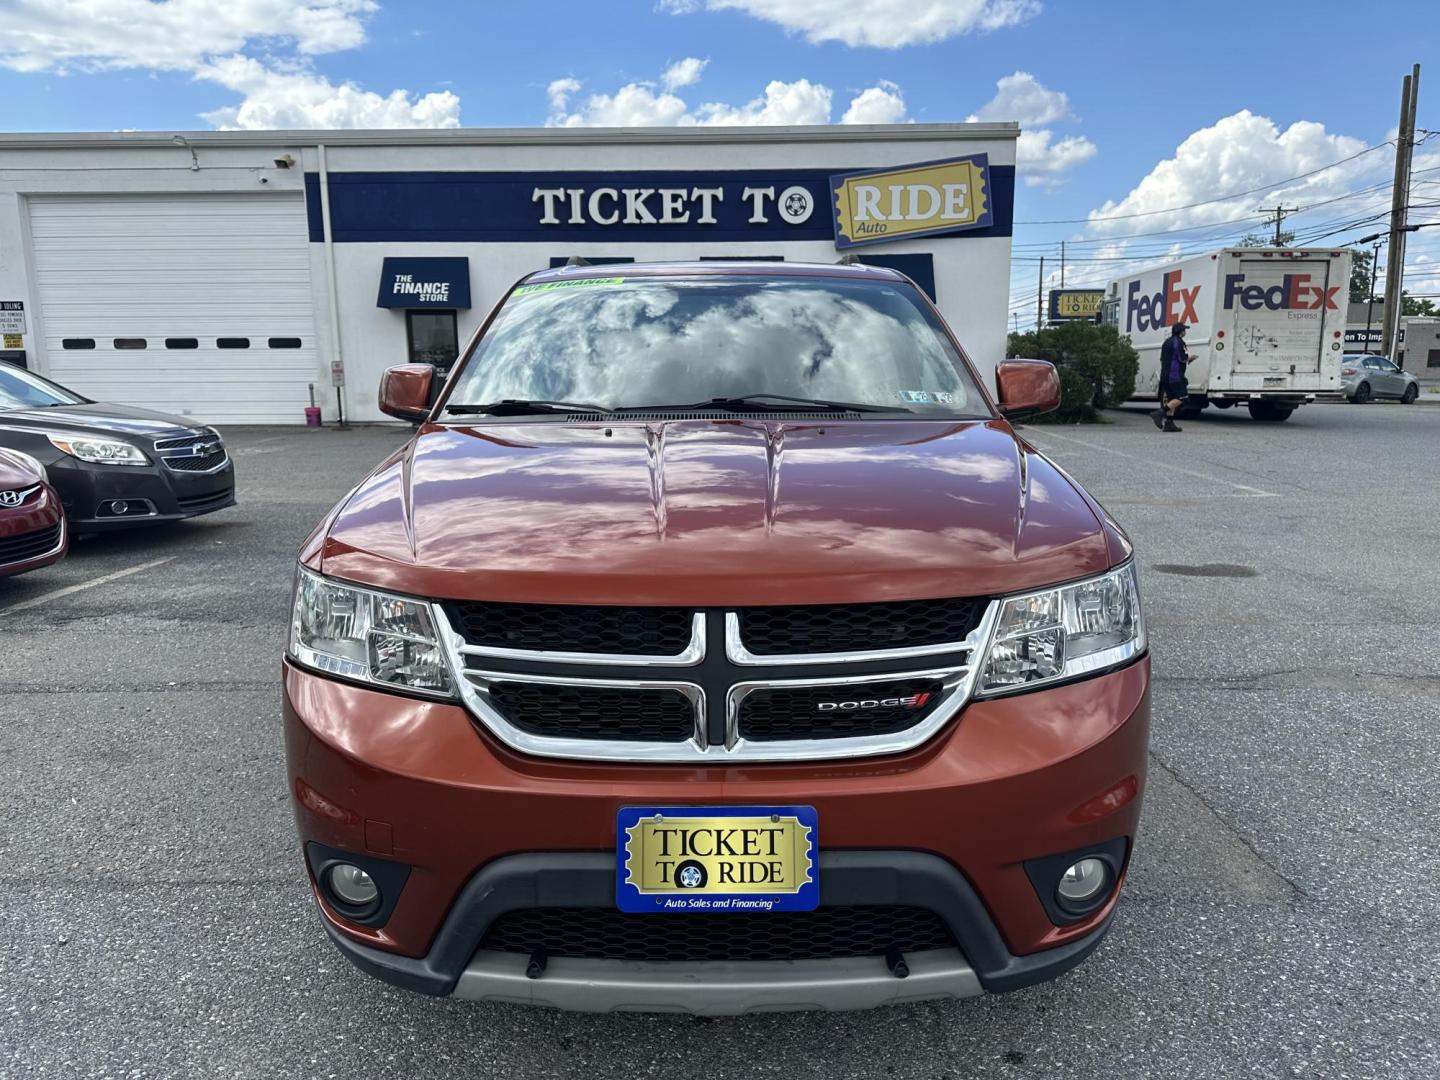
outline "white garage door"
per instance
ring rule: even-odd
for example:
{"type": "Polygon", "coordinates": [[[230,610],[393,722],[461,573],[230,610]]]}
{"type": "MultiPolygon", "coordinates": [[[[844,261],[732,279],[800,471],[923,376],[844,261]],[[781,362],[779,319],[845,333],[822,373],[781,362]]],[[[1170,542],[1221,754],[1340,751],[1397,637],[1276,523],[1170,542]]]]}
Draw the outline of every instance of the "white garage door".
{"type": "Polygon", "coordinates": [[[317,381],[316,348],[304,202],[299,194],[228,194],[31,197],[29,207],[35,273],[44,334],[47,376],[91,398],[150,407],[212,423],[302,423],[310,383],[317,381]]]}

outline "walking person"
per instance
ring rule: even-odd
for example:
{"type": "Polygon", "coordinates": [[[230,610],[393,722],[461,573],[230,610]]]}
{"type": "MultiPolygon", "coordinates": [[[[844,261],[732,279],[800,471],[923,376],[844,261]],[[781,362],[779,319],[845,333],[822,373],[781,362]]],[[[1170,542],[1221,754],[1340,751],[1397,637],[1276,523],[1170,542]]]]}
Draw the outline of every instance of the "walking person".
{"type": "Polygon", "coordinates": [[[1171,329],[1171,335],[1161,346],[1159,392],[1161,407],[1151,414],[1153,421],[1160,430],[1167,432],[1178,432],[1182,430],[1175,422],[1176,416],[1185,403],[1188,396],[1186,369],[1192,359],[1183,341],[1188,325],[1176,322],[1171,329]]]}

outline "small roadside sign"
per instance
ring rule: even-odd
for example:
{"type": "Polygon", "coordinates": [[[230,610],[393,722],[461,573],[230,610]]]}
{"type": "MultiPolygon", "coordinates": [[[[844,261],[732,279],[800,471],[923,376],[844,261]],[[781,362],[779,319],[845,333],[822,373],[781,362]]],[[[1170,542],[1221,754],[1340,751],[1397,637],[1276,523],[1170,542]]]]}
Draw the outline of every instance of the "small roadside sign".
{"type": "MultiPolygon", "coordinates": [[[[27,332],[25,321],[24,306],[23,301],[0,301],[0,334],[11,335],[22,335],[27,332]]],[[[7,343],[6,347],[12,347],[7,343]]]]}
{"type": "Polygon", "coordinates": [[[330,369],[332,386],[338,388],[345,386],[345,373],[343,361],[336,360],[331,362],[330,369]]]}
{"type": "Polygon", "coordinates": [[[0,338],[3,338],[3,348],[7,350],[19,349],[23,347],[23,340],[21,334],[16,334],[4,333],[0,338]]]}

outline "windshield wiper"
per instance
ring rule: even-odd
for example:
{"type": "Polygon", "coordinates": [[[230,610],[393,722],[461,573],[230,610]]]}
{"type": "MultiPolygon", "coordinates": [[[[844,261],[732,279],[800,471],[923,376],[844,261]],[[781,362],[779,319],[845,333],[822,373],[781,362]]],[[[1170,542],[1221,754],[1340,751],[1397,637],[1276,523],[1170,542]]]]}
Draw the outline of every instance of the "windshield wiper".
{"type": "Polygon", "coordinates": [[[712,398],[705,401],[687,404],[672,404],[626,407],[624,411],[697,410],[710,409],[728,411],[805,411],[884,413],[908,413],[912,410],[899,406],[879,405],[802,397],[771,393],[758,393],[744,395],[712,398]]]}
{"type": "Polygon", "coordinates": [[[567,413],[575,412],[608,414],[613,411],[608,407],[588,403],[531,399],[504,399],[485,404],[465,404],[447,405],[445,411],[449,413],[460,414],[513,415],[530,414],[567,413]]]}

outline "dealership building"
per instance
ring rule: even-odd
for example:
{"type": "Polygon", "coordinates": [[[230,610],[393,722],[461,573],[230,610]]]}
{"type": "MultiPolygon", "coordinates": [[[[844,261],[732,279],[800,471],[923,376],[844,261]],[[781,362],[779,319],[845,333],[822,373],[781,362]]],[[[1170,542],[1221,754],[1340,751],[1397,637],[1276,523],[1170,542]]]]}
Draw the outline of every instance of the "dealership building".
{"type": "Polygon", "coordinates": [[[929,293],[987,379],[1004,352],[1018,128],[1011,123],[850,127],[115,133],[0,135],[0,354],[93,398],[154,407],[209,423],[303,423],[312,398],[326,419],[379,420],[376,392],[385,367],[410,361],[448,366],[508,287],[526,273],[578,259],[594,263],[690,260],[854,261],[900,269],[929,293]]]}

